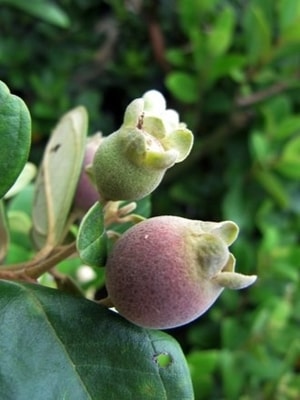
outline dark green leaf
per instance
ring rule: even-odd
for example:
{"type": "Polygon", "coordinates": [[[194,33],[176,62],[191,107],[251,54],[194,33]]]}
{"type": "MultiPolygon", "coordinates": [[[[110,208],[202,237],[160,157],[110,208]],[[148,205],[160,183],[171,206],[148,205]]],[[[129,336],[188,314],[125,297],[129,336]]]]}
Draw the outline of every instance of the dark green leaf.
{"type": "Polygon", "coordinates": [[[8,88],[4,83],[0,81],[0,166],[1,170],[0,189],[0,197],[1,199],[4,195],[13,184],[21,172],[27,160],[31,143],[31,120],[29,112],[24,102],[18,97],[11,94],[8,88]]]}
{"type": "Polygon", "coordinates": [[[100,203],[97,203],[93,206],[92,206],[88,212],[82,220],[77,238],[77,248],[80,256],[83,261],[87,264],[93,266],[104,266],[106,258],[107,243],[107,239],[106,232],[104,226],[103,211],[102,207],[100,203]]]}
{"type": "Polygon", "coordinates": [[[101,400],[193,400],[193,396],[190,378],[186,362],[178,343],[171,336],[159,331],[142,329],[128,322],[117,314],[83,298],[70,296],[56,290],[33,285],[2,281],[0,285],[1,295],[0,302],[1,312],[0,331],[1,339],[0,388],[1,398],[8,400],[52,400],[56,399],[101,400]],[[160,365],[159,358],[161,354],[169,356],[170,362],[165,365],[160,365]]]}

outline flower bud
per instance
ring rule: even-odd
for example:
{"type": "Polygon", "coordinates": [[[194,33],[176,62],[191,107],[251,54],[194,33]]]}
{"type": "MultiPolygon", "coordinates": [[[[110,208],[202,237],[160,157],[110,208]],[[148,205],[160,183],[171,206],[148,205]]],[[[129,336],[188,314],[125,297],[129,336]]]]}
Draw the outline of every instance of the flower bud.
{"type": "Polygon", "coordinates": [[[97,187],[102,199],[107,200],[136,200],[144,197],[153,191],[160,183],[167,169],[171,167],[176,163],[183,161],[188,155],[194,142],[192,132],[186,128],[184,124],[179,122],[179,117],[175,110],[166,110],[165,98],[157,91],[151,90],[141,98],[133,100],[125,111],[123,123],[119,130],[108,136],[104,139],[95,156],[93,164],[93,173],[97,187]]]}
{"type": "Polygon", "coordinates": [[[186,324],[201,316],[217,299],[224,288],[239,289],[249,286],[256,280],[256,276],[248,276],[234,272],[235,260],[227,248],[236,238],[238,234],[238,226],[230,221],[217,223],[198,221],[172,216],[161,216],[148,219],[134,226],[124,233],[116,243],[108,257],[106,268],[106,282],[109,298],[120,314],[130,321],[140,326],[148,328],[165,329],[172,328],[186,324]]]}

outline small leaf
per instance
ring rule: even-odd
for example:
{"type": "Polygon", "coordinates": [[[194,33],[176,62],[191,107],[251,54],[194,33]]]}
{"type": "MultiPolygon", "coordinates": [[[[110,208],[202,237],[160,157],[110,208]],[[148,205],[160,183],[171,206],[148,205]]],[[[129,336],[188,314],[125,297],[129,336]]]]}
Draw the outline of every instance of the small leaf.
{"type": "Polygon", "coordinates": [[[171,91],[174,96],[180,100],[186,103],[192,103],[196,102],[199,97],[198,83],[195,76],[188,74],[184,72],[172,72],[167,76],[166,80],[166,84],[167,88],[171,91]]]}
{"type": "Polygon", "coordinates": [[[283,150],[281,158],[277,161],[276,167],[277,171],[283,175],[289,178],[298,180],[300,177],[300,137],[298,136],[288,142],[285,146],[283,150]]]}
{"type": "Polygon", "coordinates": [[[279,205],[280,207],[285,208],[289,205],[289,199],[284,187],[279,178],[273,173],[266,170],[259,169],[255,171],[255,176],[259,182],[262,186],[279,205]]]}
{"type": "Polygon", "coordinates": [[[300,130],[300,117],[296,115],[290,115],[292,116],[288,116],[281,121],[277,126],[275,131],[274,134],[274,138],[279,139],[284,139],[289,137],[299,132],[300,130]]]}
{"type": "Polygon", "coordinates": [[[36,167],[33,163],[29,162],[27,162],[24,167],[22,171],[13,185],[5,195],[4,198],[7,199],[13,197],[22,190],[32,181],[35,176],[37,171],[36,167]]]}
{"type": "Polygon", "coordinates": [[[266,137],[266,135],[259,131],[256,130],[250,134],[250,149],[252,152],[253,158],[258,161],[261,165],[265,165],[267,162],[270,155],[270,148],[269,143],[266,137]]]}
{"type": "Polygon", "coordinates": [[[97,202],[94,206],[92,206],[88,212],[82,220],[77,238],[77,248],[82,261],[91,266],[104,266],[106,258],[107,242],[107,237],[106,232],[104,228],[104,224],[103,211],[101,204],[97,202]]]}
{"type": "Polygon", "coordinates": [[[215,56],[219,56],[225,53],[231,44],[232,40],[235,22],[235,15],[233,9],[229,7],[227,7],[219,14],[215,23],[208,37],[208,44],[209,52],[215,56]]]}
{"type": "Polygon", "coordinates": [[[64,115],[54,130],[45,150],[43,161],[37,179],[33,211],[33,238],[38,248],[42,247],[46,244],[53,247],[61,241],[74,196],[81,170],[84,156],[87,130],[87,123],[88,117],[85,107],[77,107],[64,115]]]}
{"type": "Polygon", "coordinates": [[[0,166],[1,170],[0,189],[0,200],[13,184],[21,172],[28,158],[31,142],[31,120],[29,112],[24,102],[18,97],[11,94],[8,88],[4,83],[0,81],[0,166]]]}
{"type": "Polygon", "coordinates": [[[97,304],[82,298],[69,295],[56,290],[34,285],[2,281],[0,285],[1,296],[0,301],[0,332],[1,340],[0,344],[1,362],[0,368],[1,380],[1,398],[22,400],[48,398],[46,399],[119,400],[193,400],[193,392],[188,368],[181,348],[171,336],[159,331],[142,329],[128,322],[117,314],[97,304]],[[168,359],[168,363],[160,364],[157,359],[163,353],[168,359]]]}
{"type": "Polygon", "coordinates": [[[62,28],[66,28],[70,26],[70,22],[69,18],[65,12],[59,7],[55,4],[49,1],[41,0],[32,0],[29,2],[22,0],[0,0],[0,4],[7,4],[27,13],[33,16],[41,19],[47,22],[62,28]]]}
{"type": "Polygon", "coordinates": [[[272,29],[266,16],[263,10],[262,6],[252,2],[247,9],[245,15],[244,25],[245,33],[245,38],[246,44],[248,48],[248,52],[249,60],[254,63],[260,60],[264,60],[269,54],[271,47],[271,35],[272,29]]]}

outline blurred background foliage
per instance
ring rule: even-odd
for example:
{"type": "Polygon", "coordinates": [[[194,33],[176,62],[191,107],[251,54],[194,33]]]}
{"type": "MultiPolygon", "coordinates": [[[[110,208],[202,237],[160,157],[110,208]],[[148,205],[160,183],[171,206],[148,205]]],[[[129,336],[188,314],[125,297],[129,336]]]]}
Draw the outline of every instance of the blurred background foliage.
{"type": "MultiPolygon", "coordinates": [[[[33,118],[33,144],[30,160],[38,164],[51,130],[62,114],[80,103],[86,106],[90,116],[90,134],[101,130],[105,136],[120,126],[124,108],[130,100],[153,88],[163,91],[170,107],[174,107],[195,134],[195,146],[188,159],[168,172],[162,184],[152,197],[152,215],[169,214],[204,220],[233,219],[241,228],[240,236],[232,250],[237,259],[237,269],[242,272],[258,274],[259,279],[253,287],[241,292],[226,291],[206,315],[188,326],[170,331],[181,343],[189,362],[197,399],[255,400],[295,400],[300,398],[300,302],[299,279],[300,257],[299,235],[300,221],[300,2],[293,0],[181,0],[174,1],[134,0],[52,0],[0,0],[0,78],[27,103],[33,118]]],[[[23,234],[18,221],[22,220],[23,231],[31,224],[25,210],[30,215],[30,188],[10,204],[13,247],[10,253],[13,262],[30,258],[32,249],[27,236],[23,234]]],[[[75,275],[80,263],[76,260],[61,267],[64,272],[75,275]]],[[[93,283],[102,286],[104,277],[100,272],[93,283]]]]}

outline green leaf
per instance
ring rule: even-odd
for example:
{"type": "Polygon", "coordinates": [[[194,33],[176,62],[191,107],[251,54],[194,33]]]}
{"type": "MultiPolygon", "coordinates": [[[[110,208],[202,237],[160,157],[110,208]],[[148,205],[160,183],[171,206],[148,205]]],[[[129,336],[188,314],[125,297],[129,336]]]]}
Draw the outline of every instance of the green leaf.
{"type": "Polygon", "coordinates": [[[256,130],[251,133],[250,140],[250,148],[254,159],[258,161],[261,165],[265,165],[267,162],[270,155],[270,147],[267,139],[265,134],[259,131],[256,130]]]}
{"type": "Polygon", "coordinates": [[[300,116],[294,115],[290,115],[292,116],[288,116],[284,119],[278,124],[274,133],[274,138],[279,139],[284,139],[289,137],[299,132],[300,130],[300,116]]]}
{"type": "Polygon", "coordinates": [[[245,33],[245,44],[247,47],[249,60],[254,63],[267,58],[271,49],[271,35],[272,29],[266,16],[261,5],[257,4],[252,0],[252,4],[248,5],[245,15],[244,25],[245,33]]]}
{"type": "Polygon", "coordinates": [[[280,179],[273,173],[267,170],[257,169],[255,172],[255,176],[261,185],[266,191],[277,203],[280,207],[284,208],[288,207],[289,203],[289,199],[288,195],[285,190],[285,188],[280,179]]]}
{"type": "Polygon", "coordinates": [[[211,54],[215,56],[219,56],[225,53],[228,49],[232,41],[235,24],[235,14],[232,8],[227,7],[219,14],[216,21],[209,34],[208,39],[208,45],[209,49],[208,49],[211,54]]]}
{"type": "Polygon", "coordinates": [[[3,202],[4,201],[0,200],[0,263],[2,262],[6,255],[7,254],[8,246],[10,238],[8,224],[3,202]]]}
{"type": "Polygon", "coordinates": [[[278,0],[278,12],[280,31],[280,40],[282,45],[286,45],[287,43],[294,42],[299,42],[300,38],[299,26],[300,20],[300,4],[298,1],[284,0],[278,0]]]}
{"type": "Polygon", "coordinates": [[[300,136],[297,136],[289,141],[285,146],[283,150],[282,154],[276,165],[276,170],[286,177],[297,180],[300,179],[300,136]]]}
{"type": "Polygon", "coordinates": [[[27,162],[24,167],[17,179],[14,183],[13,185],[5,195],[4,198],[7,199],[13,197],[26,187],[33,179],[35,177],[37,169],[35,165],[31,162],[27,162]]]}
{"type": "Polygon", "coordinates": [[[0,348],[1,358],[0,371],[1,377],[0,386],[1,398],[8,400],[44,400],[61,399],[100,400],[130,400],[134,399],[153,400],[193,400],[193,395],[190,377],[184,356],[178,343],[171,336],[159,331],[142,329],[126,321],[116,313],[83,298],[69,295],[56,290],[34,285],[2,281],[0,285],[1,296],[0,305],[2,311],[0,315],[0,333],[1,337],[0,348]],[[162,354],[169,357],[169,363],[160,365],[159,358],[162,354]]]}
{"type": "Polygon", "coordinates": [[[173,94],[177,98],[181,101],[188,103],[192,103],[196,102],[199,96],[198,85],[196,77],[190,74],[183,72],[171,72],[167,77],[165,82],[167,87],[173,94]]]}
{"type": "Polygon", "coordinates": [[[87,264],[91,266],[104,266],[106,258],[107,244],[107,237],[104,225],[103,210],[101,204],[97,202],[90,209],[86,214],[82,220],[77,238],[77,249],[79,253],[81,259],[87,264]]]}
{"type": "Polygon", "coordinates": [[[1,170],[0,189],[0,200],[14,183],[21,172],[28,158],[31,142],[31,120],[29,112],[24,102],[18,97],[11,94],[8,88],[4,83],[0,81],[0,166],[1,170]]]}
{"type": "Polygon", "coordinates": [[[212,66],[211,70],[209,70],[209,79],[213,81],[223,76],[230,75],[234,80],[236,76],[242,74],[242,69],[246,62],[246,57],[242,55],[238,54],[225,54],[221,57],[217,57],[214,62],[212,66]]]}
{"type": "Polygon", "coordinates": [[[187,359],[191,374],[193,385],[195,392],[195,396],[198,400],[211,398],[211,393],[213,393],[213,388],[215,384],[215,377],[214,373],[218,366],[219,352],[215,350],[206,350],[204,351],[194,351],[188,354],[187,359]]]}
{"type": "Polygon", "coordinates": [[[71,207],[82,166],[84,156],[86,139],[88,118],[86,108],[79,106],[64,115],[54,130],[45,150],[44,156],[40,170],[37,179],[34,203],[33,208],[33,238],[35,243],[38,248],[42,247],[46,244],[53,247],[61,241],[66,227],[66,223],[71,207]]]}
{"type": "Polygon", "coordinates": [[[33,16],[39,18],[44,21],[52,24],[62,28],[66,28],[70,26],[70,22],[69,18],[65,12],[59,7],[55,4],[49,1],[41,0],[32,0],[27,2],[23,0],[0,0],[0,4],[6,4],[12,6],[33,16]]]}

